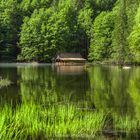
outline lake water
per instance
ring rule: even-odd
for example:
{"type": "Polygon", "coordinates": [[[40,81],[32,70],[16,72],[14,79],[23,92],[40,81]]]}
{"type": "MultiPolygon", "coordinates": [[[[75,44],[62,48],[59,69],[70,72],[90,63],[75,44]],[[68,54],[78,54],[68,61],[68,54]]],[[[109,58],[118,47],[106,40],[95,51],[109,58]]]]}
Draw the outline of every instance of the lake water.
{"type": "Polygon", "coordinates": [[[140,117],[140,67],[133,67],[130,69],[121,69],[116,66],[93,66],[86,68],[86,70],[84,66],[54,66],[50,64],[0,64],[0,77],[9,79],[12,83],[11,86],[0,89],[0,95],[3,104],[12,102],[14,103],[22,101],[22,98],[30,99],[31,96],[38,96],[47,90],[54,90],[60,97],[63,96],[74,102],[81,101],[81,102],[86,100],[89,104],[89,108],[101,109],[105,110],[112,109],[120,114],[128,114],[136,117],[140,117]]]}
{"type": "Polygon", "coordinates": [[[92,109],[108,111],[112,111],[116,113],[121,116],[129,115],[133,118],[140,119],[140,67],[132,67],[129,69],[121,69],[116,66],[99,65],[91,66],[86,68],[83,66],[56,66],[49,64],[0,64],[0,77],[9,79],[13,83],[9,86],[0,89],[0,93],[1,105],[6,104],[13,104],[15,105],[21,103],[24,99],[29,100],[33,97],[37,99],[40,95],[44,93],[48,90],[52,90],[56,92],[59,96],[61,98],[70,100],[72,102],[87,102],[87,109],[92,110],[92,109]]]}

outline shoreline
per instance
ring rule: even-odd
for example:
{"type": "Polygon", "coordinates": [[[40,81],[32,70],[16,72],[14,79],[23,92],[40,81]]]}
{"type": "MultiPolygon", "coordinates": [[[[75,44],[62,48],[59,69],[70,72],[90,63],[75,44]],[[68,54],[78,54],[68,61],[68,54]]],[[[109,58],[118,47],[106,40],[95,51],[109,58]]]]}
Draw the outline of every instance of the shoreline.
{"type": "MultiPolygon", "coordinates": [[[[140,66],[140,62],[124,62],[124,64],[121,64],[117,62],[113,61],[90,61],[92,62],[88,61],[84,64],[88,67],[88,66],[99,65],[103,65],[118,66],[122,67],[125,66],[131,66],[129,67],[134,66],[140,66]]],[[[40,65],[51,65],[55,63],[51,62],[35,62],[37,61],[30,62],[26,62],[12,61],[0,61],[0,65],[3,64],[16,64],[16,65],[20,64],[18,65],[25,64],[40,65]]],[[[76,64],[75,65],[76,67],[76,64]]]]}

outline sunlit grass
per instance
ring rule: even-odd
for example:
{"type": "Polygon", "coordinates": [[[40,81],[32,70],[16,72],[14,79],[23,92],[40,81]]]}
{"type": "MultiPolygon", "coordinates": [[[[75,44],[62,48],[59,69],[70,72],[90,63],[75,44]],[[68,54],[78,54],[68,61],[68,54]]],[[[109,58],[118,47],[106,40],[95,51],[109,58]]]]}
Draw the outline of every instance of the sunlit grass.
{"type": "Polygon", "coordinates": [[[21,137],[23,138],[28,137],[32,138],[36,137],[40,135],[44,137],[62,137],[66,136],[70,137],[77,136],[84,136],[89,135],[94,136],[97,132],[102,130],[104,123],[105,120],[104,115],[102,112],[90,112],[86,111],[76,110],[76,106],[72,105],[69,105],[51,106],[48,108],[42,107],[33,103],[24,103],[21,105],[16,107],[16,109],[12,110],[12,108],[8,106],[1,108],[0,121],[1,126],[0,124],[1,139],[18,139],[21,137]]]}
{"type": "Polygon", "coordinates": [[[84,110],[79,108],[75,102],[75,104],[69,101],[69,99],[64,99],[60,100],[55,92],[52,92],[48,91],[46,95],[41,95],[41,93],[37,100],[36,96],[31,96],[30,100],[25,97],[23,99],[21,104],[16,105],[16,107],[11,107],[11,105],[5,105],[4,107],[0,107],[0,139],[4,139],[8,140],[15,139],[15,140],[22,139],[34,139],[39,137],[43,138],[54,137],[83,137],[90,136],[95,137],[96,134],[103,129],[104,124],[105,120],[105,116],[103,112],[93,111],[84,110]]]}
{"type": "MultiPolygon", "coordinates": [[[[13,109],[10,105],[4,105],[6,106],[0,108],[0,139],[4,139],[8,140],[13,139],[17,140],[18,139],[33,139],[39,137],[45,138],[56,137],[94,137],[98,134],[101,133],[104,128],[107,124],[106,123],[107,119],[106,115],[107,114],[102,111],[90,111],[77,109],[77,105],[69,103],[65,104],[60,104],[58,105],[54,104],[47,106],[48,107],[43,106],[41,101],[39,102],[29,101],[31,102],[23,102],[22,104],[18,105],[13,109]]],[[[128,117],[121,117],[115,114],[112,115],[113,119],[113,131],[125,132],[128,133],[132,132],[136,132],[139,130],[140,126],[137,121],[128,117]]]]}
{"type": "Polygon", "coordinates": [[[124,132],[128,133],[135,132],[139,133],[140,127],[138,120],[133,119],[128,116],[120,116],[114,113],[108,113],[101,110],[87,109],[87,103],[84,102],[80,104],[83,108],[80,108],[79,104],[72,102],[68,99],[59,99],[56,93],[48,91],[45,96],[40,94],[37,99],[34,95],[26,100],[26,97],[22,98],[22,103],[17,105],[14,107],[8,104],[0,107],[0,139],[10,140],[29,139],[44,139],[58,137],[89,137],[93,138],[103,132],[108,124],[109,117],[113,120],[111,125],[113,126],[112,129],[113,132],[124,132]]]}

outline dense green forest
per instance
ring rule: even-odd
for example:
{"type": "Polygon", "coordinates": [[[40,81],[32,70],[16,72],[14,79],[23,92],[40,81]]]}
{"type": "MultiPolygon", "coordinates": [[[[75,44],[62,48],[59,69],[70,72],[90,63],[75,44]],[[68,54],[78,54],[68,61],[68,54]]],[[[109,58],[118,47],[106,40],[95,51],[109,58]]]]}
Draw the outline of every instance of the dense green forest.
{"type": "Polygon", "coordinates": [[[140,63],[140,0],[0,0],[0,60],[10,60],[27,61],[50,62],[53,56],[54,56],[59,52],[79,52],[86,58],[91,61],[109,61],[122,63],[127,62],[131,62],[140,63]]]}

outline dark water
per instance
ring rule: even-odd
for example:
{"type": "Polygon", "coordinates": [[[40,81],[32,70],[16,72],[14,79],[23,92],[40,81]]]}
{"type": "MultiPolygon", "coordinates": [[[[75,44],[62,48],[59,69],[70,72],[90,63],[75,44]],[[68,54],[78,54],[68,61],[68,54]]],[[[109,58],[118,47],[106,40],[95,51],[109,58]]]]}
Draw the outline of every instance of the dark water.
{"type": "Polygon", "coordinates": [[[48,90],[53,90],[61,97],[65,97],[74,102],[80,102],[87,101],[90,107],[97,109],[109,110],[113,110],[120,115],[127,114],[136,118],[140,118],[140,67],[131,67],[131,69],[120,69],[116,66],[93,66],[85,69],[85,67],[81,66],[63,66],[57,67],[47,64],[0,64],[0,76],[4,78],[8,78],[12,82],[11,86],[0,89],[0,94],[1,104],[10,104],[11,102],[15,104],[22,102],[23,98],[29,99],[33,96],[37,97],[48,90]]]}

